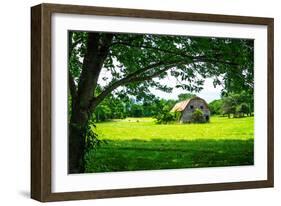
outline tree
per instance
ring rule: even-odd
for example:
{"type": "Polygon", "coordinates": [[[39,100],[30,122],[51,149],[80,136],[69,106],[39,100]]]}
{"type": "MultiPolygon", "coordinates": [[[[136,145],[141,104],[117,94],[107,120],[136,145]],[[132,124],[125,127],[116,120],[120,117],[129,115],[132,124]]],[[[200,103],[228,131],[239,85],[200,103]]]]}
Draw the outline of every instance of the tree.
{"type": "Polygon", "coordinates": [[[223,98],[222,110],[223,114],[227,114],[228,116],[229,119],[230,117],[230,115],[233,114],[233,117],[236,113],[237,100],[233,95],[229,95],[229,96],[223,98]]]}
{"type": "Polygon", "coordinates": [[[106,97],[114,92],[128,95],[132,94],[141,99],[143,95],[149,93],[149,88],[154,87],[167,92],[171,92],[172,88],[160,84],[159,80],[165,78],[168,74],[177,79],[178,83],[175,87],[180,87],[190,92],[197,92],[201,90],[204,83],[204,78],[209,77],[215,77],[214,85],[223,83],[216,77],[223,75],[228,88],[235,88],[231,83],[239,82],[244,79],[246,84],[251,83],[253,71],[252,59],[253,53],[253,40],[221,38],[209,38],[144,34],[131,34],[91,32],[77,32],[69,31],[68,35],[69,53],[69,95],[71,100],[69,107],[71,112],[69,123],[69,158],[69,173],[79,173],[84,172],[83,160],[86,147],[86,129],[93,113],[98,106],[106,97]],[[109,74],[103,79],[106,85],[98,85],[98,81],[102,70],[109,74]]]}
{"type": "Polygon", "coordinates": [[[242,93],[229,93],[228,96],[223,97],[222,102],[222,108],[223,114],[227,114],[229,118],[231,113],[232,115],[233,113],[233,117],[240,116],[246,114],[250,114],[251,112],[251,105],[253,105],[253,99],[252,94],[248,94],[244,91],[240,92],[242,93]]]}
{"type": "Polygon", "coordinates": [[[103,104],[102,104],[98,106],[95,111],[95,121],[98,122],[105,121],[109,119],[110,119],[111,113],[111,109],[107,106],[109,105],[103,104]]]}
{"type": "Polygon", "coordinates": [[[243,118],[244,114],[247,114],[248,115],[250,111],[249,108],[248,104],[244,103],[242,103],[236,107],[236,114],[237,112],[240,117],[242,116],[243,118]]]}
{"type": "Polygon", "coordinates": [[[94,119],[96,122],[105,121],[111,119],[122,119],[126,117],[126,112],[125,103],[118,97],[116,97],[112,95],[108,95],[96,108],[94,112],[94,119]]]}
{"type": "Polygon", "coordinates": [[[215,100],[211,102],[208,104],[210,111],[212,115],[218,115],[222,113],[222,110],[223,100],[221,99],[217,100],[215,100]]]}
{"type": "Polygon", "coordinates": [[[189,99],[196,96],[195,94],[188,93],[184,93],[179,95],[178,96],[178,101],[185,101],[183,100],[189,99]]]}
{"type": "Polygon", "coordinates": [[[143,115],[143,109],[142,105],[138,104],[133,104],[131,110],[131,116],[134,117],[142,117],[143,115]]]}
{"type": "Polygon", "coordinates": [[[239,95],[240,95],[240,103],[243,103],[247,105],[244,105],[244,108],[248,107],[246,108],[248,109],[244,109],[248,111],[244,113],[247,114],[252,115],[252,114],[254,111],[254,97],[253,90],[249,91],[242,90],[239,95]]]}

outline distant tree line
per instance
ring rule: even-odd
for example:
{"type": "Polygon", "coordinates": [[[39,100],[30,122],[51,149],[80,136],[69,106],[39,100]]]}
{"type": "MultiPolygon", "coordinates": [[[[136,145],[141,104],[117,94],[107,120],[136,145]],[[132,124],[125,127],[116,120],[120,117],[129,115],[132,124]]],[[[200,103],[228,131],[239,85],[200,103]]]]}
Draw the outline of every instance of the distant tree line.
{"type": "Polygon", "coordinates": [[[110,95],[104,99],[104,100],[96,109],[93,117],[95,122],[100,122],[107,121],[113,119],[123,119],[129,117],[155,117],[159,123],[166,123],[175,119],[174,115],[170,114],[170,111],[175,104],[180,101],[193,97],[195,95],[188,93],[178,95],[178,100],[167,100],[156,97],[154,95],[144,96],[138,99],[118,94],[119,95],[110,95]]]}
{"type": "Polygon", "coordinates": [[[231,116],[235,118],[235,117],[252,116],[254,111],[254,101],[253,94],[245,91],[241,91],[243,92],[237,93],[231,92],[223,95],[222,99],[212,101],[209,105],[210,110],[212,115],[226,115],[230,118],[231,116]]]}
{"type": "MultiPolygon", "coordinates": [[[[153,117],[156,119],[156,123],[164,124],[175,120],[179,118],[178,115],[180,114],[171,114],[170,111],[177,102],[186,100],[196,95],[189,93],[184,93],[180,94],[176,100],[167,100],[156,97],[154,95],[144,96],[141,98],[137,99],[133,97],[124,96],[119,94],[115,95],[112,94],[105,98],[105,99],[96,109],[93,116],[95,122],[101,122],[108,121],[114,119],[123,119],[129,117],[153,117]]],[[[253,94],[243,91],[239,93],[232,92],[223,94],[222,99],[215,100],[209,103],[209,108],[211,112],[211,115],[221,115],[230,117],[234,117],[252,116],[254,111],[254,107],[253,94]]]]}
{"type": "Polygon", "coordinates": [[[97,107],[94,113],[94,118],[96,122],[107,121],[113,119],[123,119],[127,117],[150,117],[155,116],[161,112],[165,109],[172,107],[176,101],[171,100],[167,100],[161,99],[155,97],[151,99],[147,99],[139,101],[134,98],[121,98],[117,96],[110,95],[97,107]]]}

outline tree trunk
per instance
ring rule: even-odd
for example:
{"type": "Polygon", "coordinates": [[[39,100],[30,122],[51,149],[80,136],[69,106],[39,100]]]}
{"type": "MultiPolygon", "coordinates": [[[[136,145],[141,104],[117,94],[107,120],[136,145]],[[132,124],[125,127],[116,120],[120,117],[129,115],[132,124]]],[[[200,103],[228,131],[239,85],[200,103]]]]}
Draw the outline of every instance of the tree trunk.
{"type": "Polygon", "coordinates": [[[85,141],[85,133],[84,129],[87,123],[88,119],[88,115],[87,111],[80,111],[82,110],[76,107],[75,112],[72,112],[72,114],[69,125],[69,154],[68,152],[69,158],[69,165],[68,169],[69,173],[84,173],[85,169],[84,159],[85,141]]]}
{"type": "Polygon", "coordinates": [[[87,126],[91,113],[99,103],[95,103],[94,93],[96,88],[100,72],[105,59],[108,53],[110,44],[112,40],[113,36],[112,34],[101,35],[98,33],[89,33],[87,41],[87,50],[83,62],[82,71],[79,79],[79,83],[77,93],[72,101],[72,107],[71,116],[69,124],[69,149],[68,156],[69,160],[68,171],[70,173],[84,173],[85,171],[84,155],[85,151],[86,130],[87,126]]]}
{"type": "Polygon", "coordinates": [[[69,160],[68,173],[73,174],[80,173],[84,173],[85,169],[84,158],[83,160],[84,152],[84,141],[81,140],[85,139],[83,137],[83,131],[80,129],[74,127],[71,123],[69,126],[69,160]]]}

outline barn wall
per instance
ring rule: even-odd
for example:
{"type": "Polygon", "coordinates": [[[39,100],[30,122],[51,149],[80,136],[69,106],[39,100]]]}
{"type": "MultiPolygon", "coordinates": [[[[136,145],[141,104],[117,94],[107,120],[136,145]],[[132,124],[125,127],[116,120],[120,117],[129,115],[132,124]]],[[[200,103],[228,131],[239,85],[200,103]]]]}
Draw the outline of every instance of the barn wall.
{"type": "Polygon", "coordinates": [[[210,112],[207,105],[206,104],[203,100],[199,99],[192,99],[188,104],[183,112],[181,117],[180,122],[185,123],[190,122],[191,120],[192,113],[198,108],[198,109],[202,110],[202,111],[206,117],[208,115],[210,118],[210,112]],[[190,105],[193,105],[193,109],[191,109],[190,105]],[[203,109],[200,108],[200,106],[203,106],[203,109]]]}

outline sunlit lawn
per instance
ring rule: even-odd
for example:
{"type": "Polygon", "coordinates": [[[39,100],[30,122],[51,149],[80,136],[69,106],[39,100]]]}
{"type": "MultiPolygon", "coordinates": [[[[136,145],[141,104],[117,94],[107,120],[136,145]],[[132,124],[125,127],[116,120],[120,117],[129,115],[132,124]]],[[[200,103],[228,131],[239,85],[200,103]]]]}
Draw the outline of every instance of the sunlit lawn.
{"type": "Polygon", "coordinates": [[[230,119],[226,117],[212,117],[210,123],[202,124],[182,124],[176,123],[164,125],[157,125],[152,118],[130,118],[102,123],[97,123],[95,131],[99,134],[100,139],[107,140],[107,144],[103,144],[95,151],[91,151],[87,157],[87,172],[127,171],[136,170],[170,169],[175,168],[209,167],[216,166],[253,165],[253,144],[254,118],[250,117],[230,119]]]}
{"type": "Polygon", "coordinates": [[[253,138],[253,117],[241,118],[233,118],[229,119],[225,117],[213,117],[210,123],[202,124],[171,124],[163,125],[155,124],[153,118],[129,118],[122,120],[116,120],[111,122],[101,123],[97,124],[97,131],[101,139],[114,140],[151,140],[155,139],[170,140],[183,140],[206,139],[232,139],[245,140],[253,138]]]}

